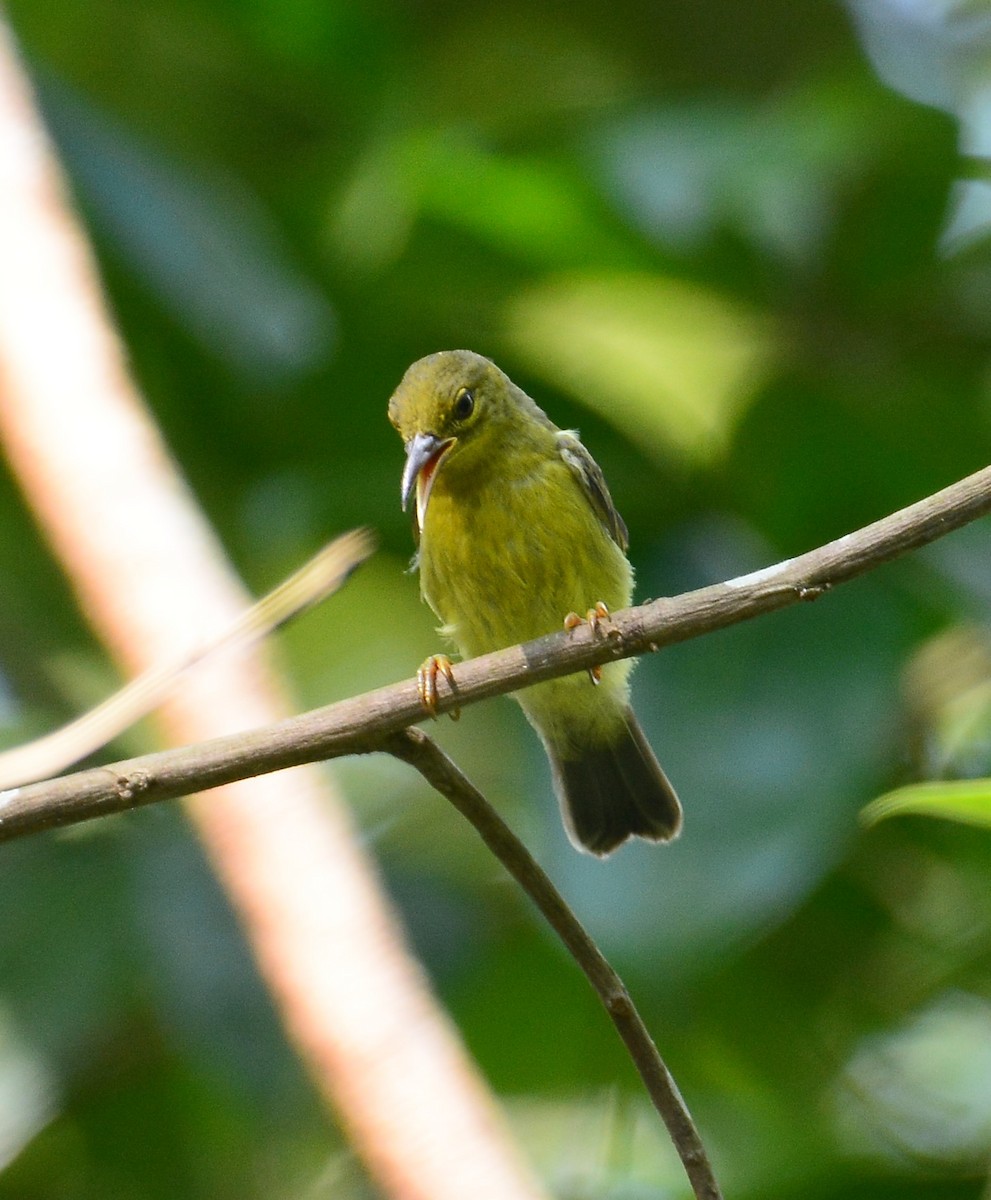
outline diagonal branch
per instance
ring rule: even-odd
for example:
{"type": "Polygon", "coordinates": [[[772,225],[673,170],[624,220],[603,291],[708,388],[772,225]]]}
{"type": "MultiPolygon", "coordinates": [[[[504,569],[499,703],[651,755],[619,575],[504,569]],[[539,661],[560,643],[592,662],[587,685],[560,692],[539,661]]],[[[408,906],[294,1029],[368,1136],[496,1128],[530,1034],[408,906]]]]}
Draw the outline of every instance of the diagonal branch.
{"type": "Polygon", "coordinates": [[[548,877],[494,809],[448,757],[420,729],[408,728],[388,738],[380,747],[415,767],[423,777],[470,821],[489,848],[537,906],[585,974],[618,1031],[658,1113],[662,1117],[698,1200],[721,1200],[721,1194],[703,1144],[686,1105],[623,982],[548,877]]]}
{"type": "MultiPolygon", "coordinates": [[[[828,592],[831,588],[940,537],[991,511],[991,468],[985,468],[931,496],[812,551],[753,573],[673,598],[658,599],[613,615],[597,637],[588,627],[549,636],[460,664],[455,669],[456,691],[445,690],[437,703],[440,712],[616,659],[653,651],[828,592]]],[[[168,799],[300,764],[374,749],[384,738],[425,718],[415,684],[409,680],[256,729],[83,771],[66,777],[0,792],[0,841],[168,799]]]]}
{"type": "Polygon", "coordinates": [[[374,541],[367,530],[355,529],[333,540],[299,569],[249,608],[243,610],[219,636],[175,662],[157,662],[99,704],[54,731],[0,753],[0,787],[50,778],[103,748],[146,715],[161,707],[191,668],[232,648],[244,649],[259,642],[300,613],[324,600],[343,584],[352,570],[373,552],[374,541]]]}

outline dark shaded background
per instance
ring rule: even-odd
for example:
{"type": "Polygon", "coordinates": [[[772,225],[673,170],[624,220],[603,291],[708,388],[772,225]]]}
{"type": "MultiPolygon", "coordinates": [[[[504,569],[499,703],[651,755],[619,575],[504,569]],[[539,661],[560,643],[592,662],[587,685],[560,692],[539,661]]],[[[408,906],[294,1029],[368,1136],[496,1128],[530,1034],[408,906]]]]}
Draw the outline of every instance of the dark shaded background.
{"type": "MultiPolygon", "coordinates": [[[[983,3],[672,0],[655,4],[400,4],[379,0],[8,0],[8,9],[89,227],[139,381],[181,465],[251,586],[265,589],[341,528],[370,523],[383,549],[337,599],[284,634],[280,647],[304,706],[405,677],[439,644],[406,566],[412,545],[398,502],[402,449],[385,418],[386,400],[410,360],[435,349],[465,345],[493,356],[565,426],[580,426],[629,525],[641,597],[673,593],[756,568],[862,525],[987,463],[991,441],[991,188],[982,156],[991,148],[991,9],[983,3]]],[[[637,672],[638,710],[686,804],[686,833],[673,849],[627,848],[604,865],[574,854],[562,834],[540,748],[512,704],[493,701],[436,732],[528,840],[628,980],[707,1137],[728,1195],[765,1200],[984,1196],[991,1150],[991,842],[985,832],[915,819],[861,831],[856,813],[877,792],[928,773],[991,774],[984,625],[991,602],[991,539],[985,522],[820,601],[669,650],[637,672]]],[[[175,805],[3,848],[0,872],[0,1199],[372,1197],[359,1164],[320,1110],[284,1041],[231,915],[175,805]]],[[[453,812],[396,762],[339,765],[362,826],[436,984],[556,1197],[633,1199],[685,1193],[680,1170],[587,986],[453,812]]],[[[115,685],[7,477],[0,479],[0,712],[10,744],[54,725],[115,685]]],[[[140,731],[117,750],[147,747],[140,731]]]]}

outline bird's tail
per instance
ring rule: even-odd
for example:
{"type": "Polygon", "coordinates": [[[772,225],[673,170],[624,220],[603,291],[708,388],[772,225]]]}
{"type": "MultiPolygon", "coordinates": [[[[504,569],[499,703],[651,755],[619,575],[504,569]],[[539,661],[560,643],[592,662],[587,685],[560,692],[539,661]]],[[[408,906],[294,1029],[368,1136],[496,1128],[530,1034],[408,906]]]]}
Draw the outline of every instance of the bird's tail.
{"type": "Polygon", "coordinates": [[[591,747],[578,758],[561,758],[551,746],[547,747],[553,771],[555,789],[569,836],[578,848],[599,856],[606,855],[632,836],[662,842],[675,838],[681,830],[682,812],[676,793],[660,766],[632,711],[627,708],[623,725],[616,740],[603,746],[591,747]]]}

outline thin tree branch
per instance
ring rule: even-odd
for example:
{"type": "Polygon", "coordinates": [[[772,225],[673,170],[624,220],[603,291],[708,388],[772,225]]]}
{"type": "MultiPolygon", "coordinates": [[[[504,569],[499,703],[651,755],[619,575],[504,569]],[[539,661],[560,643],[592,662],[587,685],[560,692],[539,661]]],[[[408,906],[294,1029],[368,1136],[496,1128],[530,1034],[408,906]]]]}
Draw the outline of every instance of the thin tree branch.
{"type": "Polygon", "coordinates": [[[423,731],[410,727],[386,739],[380,747],[411,765],[473,825],[487,846],[520,885],[554,929],[591,984],[620,1035],[658,1113],[662,1117],[698,1200],[722,1200],[709,1158],[686,1105],[623,982],[541,867],[475,786],[423,731]]]}
{"type": "MultiPolygon", "coordinates": [[[[660,649],[801,601],[817,599],[837,585],[938,538],[991,511],[991,468],[986,468],[925,499],[814,550],[753,573],[676,597],[655,600],[613,615],[597,635],[587,627],[549,636],[456,665],[454,691],[443,690],[437,706],[440,713],[601,663],[660,649]]],[[[296,765],[369,750],[389,735],[425,719],[415,681],[395,684],[260,728],[131,759],[52,780],[0,792],[0,841],[117,812],[296,765]]]]}
{"type": "Polygon", "coordinates": [[[189,669],[223,651],[252,646],[303,611],[323,601],[343,584],[351,571],[374,551],[374,540],[367,530],[355,529],[334,539],[287,579],[239,615],[218,637],[174,663],[156,663],[101,703],[59,728],[32,741],[0,753],[0,787],[49,778],[98,751],[163,703],[184,678],[189,669]]]}

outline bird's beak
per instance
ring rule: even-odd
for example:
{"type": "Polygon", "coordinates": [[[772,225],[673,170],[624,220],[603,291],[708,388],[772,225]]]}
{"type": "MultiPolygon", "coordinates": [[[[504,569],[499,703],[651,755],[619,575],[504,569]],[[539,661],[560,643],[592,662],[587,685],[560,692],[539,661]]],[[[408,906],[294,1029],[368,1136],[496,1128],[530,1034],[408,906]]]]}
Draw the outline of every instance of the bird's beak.
{"type": "Polygon", "coordinates": [[[417,496],[417,518],[421,529],[432,484],[442,460],[455,443],[456,438],[442,439],[430,433],[418,433],[406,443],[406,462],[401,483],[402,508],[406,509],[415,488],[417,496]]]}

